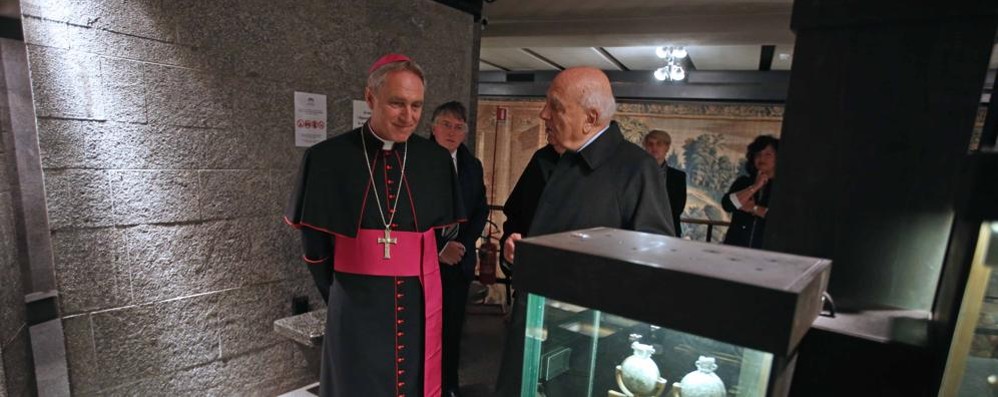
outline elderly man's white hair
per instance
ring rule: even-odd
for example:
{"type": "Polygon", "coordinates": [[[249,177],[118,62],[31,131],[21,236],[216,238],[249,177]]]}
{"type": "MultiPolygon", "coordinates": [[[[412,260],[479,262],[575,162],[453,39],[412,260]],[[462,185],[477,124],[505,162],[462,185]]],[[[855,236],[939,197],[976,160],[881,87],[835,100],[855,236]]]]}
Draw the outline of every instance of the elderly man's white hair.
{"type": "Polygon", "coordinates": [[[608,95],[601,94],[597,92],[587,92],[582,99],[582,106],[586,109],[594,109],[598,111],[599,117],[596,124],[603,125],[609,124],[615,114],[616,108],[616,104],[615,99],[612,94],[608,95]]]}
{"type": "Polygon", "coordinates": [[[576,67],[567,69],[559,74],[555,79],[564,79],[570,81],[569,85],[578,91],[579,104],[586,110],[596,110],[599,116],[597,121],[597,125],[606,126],[612,119],[616,110],[616,103],[609,80],[605,73],[597,68],[587,67],[576,67]]]}

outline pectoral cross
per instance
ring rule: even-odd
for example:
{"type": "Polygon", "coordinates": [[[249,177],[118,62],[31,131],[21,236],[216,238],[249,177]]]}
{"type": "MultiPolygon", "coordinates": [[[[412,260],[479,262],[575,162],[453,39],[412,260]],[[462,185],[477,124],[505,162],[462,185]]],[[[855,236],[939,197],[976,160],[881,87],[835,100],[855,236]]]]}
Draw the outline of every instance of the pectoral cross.
{"type": "Polygon", "coordinates": [[[390,244],[397,244],[397,238],[392,238],[390,235],[390,229],[384,229],[384,237],[377,240],[378,244],[384,245],[384,252],[383,259],[390,259],[390,244]]]}

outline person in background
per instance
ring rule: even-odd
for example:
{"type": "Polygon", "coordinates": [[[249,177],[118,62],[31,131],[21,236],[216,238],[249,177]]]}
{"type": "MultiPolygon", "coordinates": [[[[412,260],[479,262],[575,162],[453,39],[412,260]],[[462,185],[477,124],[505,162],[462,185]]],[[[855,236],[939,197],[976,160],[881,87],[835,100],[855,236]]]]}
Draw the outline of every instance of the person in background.
{"type": "Polygon", "coordinates": [[[460,397],[458,372],[460,357],[460,345],[470,284],[473,279],[477,260],[476,243],[483,231],[488,217],[488,207],[485,192],[482,164],[464,144],[468,129],[466,108],[459,102],[453,101],[444,104],[435,109],[432,116],[431,139],[449,152],[458,177],[460,191],[467,214],[467,223],[461,225],[455,241],[449,241],[439,255],[440,270],[443,287],[443,338],[442,381],[444,397],[460,397]]]}
{"type": "Polygon", "coordinates": [[[643,142],[644,149],[651,155],[660,166],[663,174],[666,179],[666,187],[677,237],[682,237],[682,231],[680,217],[684,211],[687,199],[686,182],[686,173],[667,164],[666,158],[669,152],[671,146],[672,140],[671,136],[665,131],[659,130],[652,130],[645,135],[643,142]]]}
{"type": "Polygon", "coordinates": [[[769,202],[775,178],[776,166],[776,159],[779,143],[779,139],[769,135],[760,135],[748,145],[746,157],[746,170],[748,174],[739,177],[734,181],[722,200],[722,205],[725,210],[732,213],[731,222],[724,240],[724,244],[755,248],[762,248],[766,219],[769,209],[769,202]]]}

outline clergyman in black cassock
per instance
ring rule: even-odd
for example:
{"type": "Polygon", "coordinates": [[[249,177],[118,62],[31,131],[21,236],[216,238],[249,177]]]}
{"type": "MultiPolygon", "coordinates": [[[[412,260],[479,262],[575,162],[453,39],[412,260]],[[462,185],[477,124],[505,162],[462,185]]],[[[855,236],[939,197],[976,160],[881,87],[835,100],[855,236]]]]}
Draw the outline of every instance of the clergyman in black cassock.
{"type": "MultiPolygon", "coordinates": [[[[540,114],[548,134],[567,151],[558,159],[542,192],[527,237],[595,227],[609,227],[675,236],[663,175],[653,158],[636,145],[624,139],[616,122],[611,121],[616,106],[608,78],[603,72],[592,68],[571,68],[557,74],[548,91],[546,103],[540,114]]],[[[504,348],[497,388],[500,396],[518,396],[522,380],[525,316],[525,296],[518,296],[513,308],[512,319],[504,348]]],[[[523,236],[513,235],[506,241],[505,254],[510,263],[515,261],[515,242],[523,236]]]]}
{"type": "Polygon", "coordinates": [[[456,177],[446,150],[412,133],[419,121],[423,97],[422,70],[404,56],[392,55],[381,58],[371,69],[365,96],[373,114],[366,125],[312,146],[304,153],[298,183],[286,213],[286,221],[301,230],[305,261],[328,305],[319,393],[325,397],[370,396],[440,396],[441,291],[437,253],[443,244],[438,231],[461,220],[463,212],[456,177]]]}

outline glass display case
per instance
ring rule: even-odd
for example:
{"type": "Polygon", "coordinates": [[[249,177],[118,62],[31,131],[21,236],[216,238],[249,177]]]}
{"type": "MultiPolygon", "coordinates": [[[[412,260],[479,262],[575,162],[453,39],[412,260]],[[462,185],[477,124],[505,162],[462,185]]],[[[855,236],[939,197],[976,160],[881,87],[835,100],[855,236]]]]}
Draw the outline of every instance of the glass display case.
{"type": "Polygon", "coordinates": [[[965,283],[950,343],[940,388],[938,396],[998,396],[998,184],[994,181],[998,172],[998,152],[981,152],[969,155],[964,179],[958,195],[954,237],[949,244],[958,248],[953,261],[947,264],[963,271],[956,277],[965,283]]]}
{"type": "Polygon", "coordinates": [[[821,310],[821,298],[827,284],[831,263],[826,260],[696,242],[630,231],[598,228],[521,240],[517,246],[519,291],[527,292],[526,328],[521,396],[572,397],[670,396],[675,397],[786,396],[798,343],[821,310]]]}
{"type": "Polygon", "coordinates": [[[998,263],[998,222],[986,222],[981,225],[978,243],[976,248],[955,334],[951,346],[946,370],[940,395],[949,396],[998,396],[998,271],[994,271],[998,263]]]}

